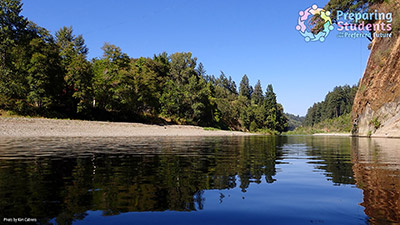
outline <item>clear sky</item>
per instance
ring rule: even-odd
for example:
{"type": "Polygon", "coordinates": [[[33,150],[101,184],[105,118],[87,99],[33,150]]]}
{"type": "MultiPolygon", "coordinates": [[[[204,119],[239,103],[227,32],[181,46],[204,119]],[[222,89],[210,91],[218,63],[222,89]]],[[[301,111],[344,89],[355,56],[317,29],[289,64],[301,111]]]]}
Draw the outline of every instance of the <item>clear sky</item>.
{"type": "Polygon", "coordinates": [[[169,53],[190,51],[203,63],[208,74],[219,76],[221,70],[236,81],[238,86],[243,75],[247,74],[253,87],[259,78],[264,90],[269,83],[273,84],[279,102],[283,104],[285,111],[294,114],[305,115],[308,108],[315,102],[322,101],[326,93],[338,85],[356,84],[362,76],[369,54],[367,47],[369,41],[364,38],[358,39],[341,39],[336,37],[337,32],[332,32],[325,42],[306,43],[296,29],[298,13],[314,4],[323,7],[328,1],[289,0],[285,1],[243,1],[231,0],[227,1],[203,0],[148,0],[144,1],[122,0],[109,1],[103,0],[73,0],[65,1],[43,0],[23,0],[24,5],[22,14],[54,34],[61,26],[73,26],[75,34],[82,34],[89,49],[89,58],[102,57],[101,47],[106,42],[117,45],[131,57],[150,57],[164,51],[169,53]]]}

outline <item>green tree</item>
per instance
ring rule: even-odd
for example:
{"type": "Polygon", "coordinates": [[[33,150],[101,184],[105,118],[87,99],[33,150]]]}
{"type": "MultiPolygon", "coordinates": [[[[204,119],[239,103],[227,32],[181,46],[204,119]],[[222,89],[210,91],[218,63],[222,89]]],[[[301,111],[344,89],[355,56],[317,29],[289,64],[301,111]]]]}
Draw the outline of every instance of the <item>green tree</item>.
{"type": "Polygon", "coordinates": [[[324,101],[315,104],[309,108],[305,118],[304,125],[308,126],[312,126],[325,120],[330,119],[336,118],[346,114],[351,113],[353,103],[355,96],[356,91],[358,87],[355,85],[351,87],[348,84],[343,86],[337,86],[330,92],[326,95],[324,101]]]}
{"type": "Polygon", "coordinates": [[[239,95],[246,97],[248,99],[250,99],[252,94],[253,90],[249,83],[249,80],[246,74],[242,78],[241,83],[240,81],[239,95]]]}
{"type": "Polygon", "coordinates": [[[203,64],[200,62],[196,69],[197,74],[202,77],[205,77],[206,75],[206,71],[203,64]]]}
{"type": "Polygon", "coordinates": [[[266,125],[266,116],[268,115],[266,109],[263,105],[253,105],[254,119],[257,126],[257,128],[264,128],[266,125]]]}
{"type": "Polygon", "coordinates": [[[189,79],[193,76],[198,76],[195,70],[197,58],[192,58],[192,54],[189,52],[187,53],[175,53],[170,56],[170,70],[169,79],[165,82],[163,93],[160,99],[162,113],[167,116],[175,116],[179,118],[183,118],[187,119],[191,116],[187,116],[191,113],[191,102],[188,98],[189,94],[186,89],[189,83],[189,79]]]}
{"type": "Polygon", "coordinates": [[[192,53],[190,52],[186,52],[188,53],[175,53],[170,56],[170,69],[171,67],[170,74],[171,77],[178,85],[179,86],[183,84],[187,84],[190,77],[194,75],[197,75],[196,70],[195,72],[197,58],[196,57],[192,58],[192,53]]]}
{"type": "Polygon", "coordinates": [[[195,71],[197,58],[192,58],[192,54],[190,53],[175,53],[170,56],[170,80],[167,81],[162,95],[160,101],[163,114],[169,116],[175,116],[186,120],[186,122],[192,122],[199,124],[210,123],[213,118],[213,112],[210,93],[210,89],[204,77],[204,69],[202,65],[195,71]]]}
{"type": "Polygon", "coordinates": [[[87,112],[91,105],[93,96],[92,91],[92,77],[93,79],[91,64],[85,59],[89,49],[86,46],[82,35],[74,36],[72,27],[64,27],[56,32],[56,42],[60,49],[60,56],[65,75],[64,78],[65,83],[64,92],[64,102],[68,105],[69,111],[74,114],[87,112]]]}
{"type": "Polygon", "coordinates": [[[213,84],[215,88],[215,100],[217,107],[217,112],[219,116],[220,114],[219,126],[223,128],[233,128],[237,129],[240,127],[239,120],[240,114],[239,110],[240,106],[239,106],[237,98],[238,98],[237,93],[236,86],[235,82],[230,78],[232,77],[227,78],[222,70],[220,76],[216,79],[213,75],[210,80],[213,84]]]}
{"type": "Polygon", "coordinates": [[[29,102],[34,104],[39,110],[46,110],[59,101],[63,82],[63,75],[60,63],[60,59],[58,56],[58,50],[53,39],[47,30],[37,27],[38,33],[41,36],[34,39],[29,43],[34,52],[30,60],[28,72],[28,78],[29,89],[28,98],[29,102]]]}
{"type": "Polygon", "coordinates": [[[165,84],[164,83],[164,88],[162,96],[160,97],[161,111],[163,115],[170,117],[176,116],[179,117],[180,115],[180,111],[182,103],[181,103],[183,95],[180,89],[176,88],[176,84],[171,80],[167,80],[165,84]]]}
{"type": "Polygon", "coordinates": [[[288,119],[285,114],[284,111],[284,110],[282,105],[278,103],[277,105],[276,120],[277,121],[276,125],[275,130],[281,133],[282,132],[287,130],[288,124],[288,119]]]}
{"type": "Polygon", "coordinates": [[[250,127],[251,122],[254,120],[254,113],[251,106],[251,103],[247,97],[242,95],[239,95],[237,101],[237,106],[239,113],[240,117],[240,121],[243,128],[247,129],[251,128],[250,127]]]}
{"type": "Polygon", "coordinates": [[[110,44],[105,43],[103,47],[104,54],[102,58],[94,60],[93,68],[94,74],[94,81],[93,83],[94,87],[95,103],[97,108],[101,110],[110,111],[119,111],[123,109],[123,104],[120,104],[125,101],[121,95],[121,93],[125,93],[120,89],[124,89],[128,85],[125,81],[129,81],[126,77],[128,73],[127,72],[129,69],[129,63],[130,59],[126,54],[122,52],[120,48],[110,44]]]}
{"type": "Polygon", "coordinates": [[[189,119],[197,124],[202,125],[208,125],[212,124],[214,108],[210,98],[211,93],[210,86],[208,85],[203,77],[193,76],[189,79],[185,94],[187,94],[187,99],[189,99],[189,104],[191,105],[191,109],[186,112],[189,119]]]}
{"type": "Polygon", "coordinates": [[[176,53],[170,56],[170,79],[166,83],[160,100],[162,113],[167,116],[174,116],[181,119],[184,119],[186,123],[203,124],[212,124],[214,119],[214,114],[216,109],[215,100],[211,94],[212,94],[214,90],[211,86],[205,79],[205,71],[203,66],[201,63],[196,71],[195,67],[197,58],[192,58],[191,52],[187,53],[176,53]]]}
{"type": "Polygon", "coordinates": [[[275,107],[276,107],[277,102],[276,98],[276,94],[274,93],[273,88],[271,84],[270,83],[267,87],[265,95],[265,106],[267,110],[268,111],[275,107]]]}
{"type": "MultiPolygon", "coordinates": [[[[161,95],[160,89],[163,87],[159,84],[163,81],[163,78],[159,76],[156,71],[152,70],[152,60],[150,59],[141,57],[134,62],[131,67],[128,78],[133,81],[133,86],[126,85],[127,89],[125,94],[127,98],[133,98],[134,100],[130,103],[132,110],[136,112],[141,114],[145,113],[156,114],[159,110],[159,99],[161,95]]],[[[125,82],[129,84],[129,81],[125,82]]]]}
{"type": "Polygon", "coordinates": [[[272,130],[275,130],[279,132],[283,132],[286,128],[288,125],[286,116],[284,115],[283,108],[281,104],[277,103],[276,96],[276,95],[273,90],[273,88],[271,84],[269,84],[266,90],[265,97],[264,105],[267,115],[265,123],[266,127],[272,130]]]}
{"type": "Polygon", "coordinates": [[[29,21],[20,14],[22,10],[22,3],[17,0],[5,0],[0,2],[0,56],[1,60],[0,65],[0,105],[8,109],[23,113],[29,108],[37,108],[41,111],[47,111],[59,101],[59,97],[61,92],[59,78],[61,74],[57,48],[54,43],[53,38],[46,29],[40,27],[29,21]]]}
{"type": "Polygon", "coordinates": [[[161,78],[164,80],[160,82],[162,83],[165,82],[169,77],[170,72],[171,68],[170,70],[171,65],[170,64],[170,60],[167,53],[165,52],[162,53],[154,56],[152,61],[148,61],[149,65],[148,66],[159,75],[157,76],[161,78]]]}
{"type": "Polygon", "coordinates": [[[213,81],[215,85],[222,88],[221,90],[224,90],[224,94],[228,95],[237,95],[237,89],[235,81],[232,80],[231,76],[230,75],[228,79],[223,71],[221,71],[219,78],[215,79],[216,78],[212,78],[213,81]]]}
{"type": "Polygon", "coordinates": [[[24,102],[26,100],[29,89],[28,82],[26,76],[27,67],[30,61],[31,55],[29,49],[29,43],[31,39],[28,32],[33,31],[29,29],[29,21],[20,14],[22,10],[22,4],[20,0],[2,0],[0,3],[0,106],[15,110],[15,104],[24,102]]]}
{"type": "Polygon", "coordinates": [[[259,79],[254,87],[254,91],[252,95],[252,97],[253,103],[257,105],[262,103],[263,99],[263,93],[260,80],[259,79]]]}

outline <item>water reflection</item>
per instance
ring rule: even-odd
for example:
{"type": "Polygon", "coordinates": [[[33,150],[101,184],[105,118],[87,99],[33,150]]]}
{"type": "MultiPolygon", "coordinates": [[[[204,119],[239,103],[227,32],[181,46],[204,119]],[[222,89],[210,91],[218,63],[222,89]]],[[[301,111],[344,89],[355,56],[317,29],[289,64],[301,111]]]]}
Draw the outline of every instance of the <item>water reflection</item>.
{"type": "Polygon", "coordinates": [[[400,140],[332,137],[293,136],[289,137],[241,137],[113,138],[12,138],[0,140],[0,215],[7,217],[29,217],[39,219],[41,224],[51,223],[68,224],[88,219],[96,212],[104,216],[137,213],[133,216],[145,222],[151,217],[150,212],[168,219],[167,223],[175,224],[173,212],[192,212],[180,215],[181,220],[194,222],[200,218],[209,218],[215,220],[219,218],[229,218],[229,224],[260,223],[264,222],[293,224],[312,223],[358,224],[363,223],[379,224],[400,223],[400,140]]]}
{"type": "Polygon", "coordinates": [[[104,215],[114,215],[126,212],[161,211],[169,210],[178,211],[190,211],[202,209],[204,204],[203,190],[220,189],[229,189],[239,186],[244,193],[251,183],[273,183],[276,172],[275,164],[281,157],[282,140],[269,137],[249,138],[200,138],[110,138],[94,139],[72,138],[20,139],[5,139],[1,141],[0,150],[0,214],[9,217],[25,217],[40,218],[40,223],[46,223],[53,218],[60,224],[70,224],[75,220],[84,219],[88,210],[101,210],[104,215]]]}
{"type": "Polygon", "coordinates": [[[365,207],[365,212],[370,218],[370,224],[383,224],[400,223],[400,139],[373,139],[361,138],[352,140],[352,149],[354,166],[353,167],[355,179],[358,187],[363,190],[363,202],[360,204],[365,207]]]}
{"type": "Polygon", "coordinates": [[[355,179],[354,181],[353,174],[351,156],[351,139],[343,137],[337,137],[323,136],[319,137],[307,136],[295,136],[293,137],[288,137],[286,143],[291,144],[300,143],[304,143],[308,147],[306,154],[310,164],[314,164],[316,169],[327,177],[327,179],[333,183],[338,186],[345,184],[355,184],[355,179]]]}

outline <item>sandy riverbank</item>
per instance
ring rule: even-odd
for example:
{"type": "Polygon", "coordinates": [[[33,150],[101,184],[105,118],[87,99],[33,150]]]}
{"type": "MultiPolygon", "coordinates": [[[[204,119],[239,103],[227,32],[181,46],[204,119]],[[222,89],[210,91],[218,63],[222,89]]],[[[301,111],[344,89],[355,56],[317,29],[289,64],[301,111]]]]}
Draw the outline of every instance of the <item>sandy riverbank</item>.
{"type": "Polygon", "coordinates": [[[254,135],[249,133],[233,131],[211,130],[205,130],[201,127],[194,126],[174,125],[161,126],[159,125],[150,125],[138,123],[101,122],[97,121],[63,120],[34,118],[8,117],[0,117],[0,137],[30,137],[51,136],[82,137],[105,137],[140,136],[243,136],[254,135]]]}

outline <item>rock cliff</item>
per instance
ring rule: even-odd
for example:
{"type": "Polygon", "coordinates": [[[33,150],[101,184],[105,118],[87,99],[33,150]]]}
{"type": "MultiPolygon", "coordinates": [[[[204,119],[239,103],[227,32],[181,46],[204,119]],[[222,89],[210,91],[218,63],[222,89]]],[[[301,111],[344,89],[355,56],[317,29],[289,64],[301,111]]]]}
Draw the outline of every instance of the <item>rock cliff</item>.
{"type": "Polygon", "coordinates": [[[400,1],[393,1],[390,7],[383,5],[382,8],[388,8],[393,14],[393,29],[391,38],[373,38],[371,52],[363,77],[360,81],[358,91],[355,98],[352,111],[353,126],[352,133],[359,136],[386,137],[400,137],[400,37],[399,33],[400,1]]]}

